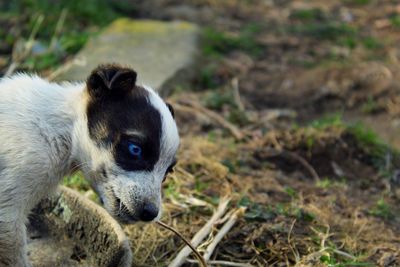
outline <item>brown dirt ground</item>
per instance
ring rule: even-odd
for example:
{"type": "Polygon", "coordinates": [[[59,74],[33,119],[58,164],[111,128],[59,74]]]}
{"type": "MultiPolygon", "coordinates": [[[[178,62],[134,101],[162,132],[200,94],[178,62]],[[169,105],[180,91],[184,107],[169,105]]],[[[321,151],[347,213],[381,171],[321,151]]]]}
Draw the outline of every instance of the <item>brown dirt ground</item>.
{"type": "MultiPolygon", "coordinates": [[[[309,127],[293,127],[293,125],[306,125],[326,114],[341,113],[344,121],[363,121],[394,147],[399,148],[398,128],[399,74],[399,47],[400,29],[390,24],[390,17],[400,13],[400,7],[396,1],[370,1],[366,4],[358,4],[354,1],[198,1],[181,4],[176,1],[149,1],[138,11],[140,16],[167,19],[182,18],[213,27],[232,36],[238,36],[242,28],[254,22],[261,26],[254,39],[261,48],[261,53],[254,55],[244,49],[233,49],[217,59],[206,61],[206,67],[213,66],[213,80],[218,86],[208,90],[202,82],[196,81],[194,93],[176,93],[171,98],[174,103],[178,103],[177,118],[183,138],[179,164],[175,173],[166,185],[166,215],[164,220],[179,229],[187,236],[193,236],[210,216],[218,198],[225,194],[232,195],[231,209],[244,204],[249,209],[218,246],[212,259],[248,263],[258,266],[400,266],[400,220],[398,178],[396,178],[398,160],[386,150],[384,162],[377,163],[374,144],[361,143],[356,134],[342,125],[319,128],[309,127]],[[239,81],[240,99],[245,108],[246,121],[235,121],[247,138],[237,142],[210,116],[185,106],[187,98],[203,104],[229,120],[236,105],[226,103],[217,107],[210,105],[207,99],[231,92],[234,77],[239,81]],[[284,29],[324,23],[346,24],[357,29],[355,44],[345,46],[340,37],[331,38],[305,33],[293,33],[284,29]],[[322,18],[303,19],[293,16],[296,10],[322,9],[322,18]],[[363,40],[375,40],[378,44],[372,48],[363,40]],[[155,5],[159,7],[150,12],[146,5],[155,5]],[[310,167],[317,172],[318,178],[310,172],[310,167]],[[193,16],[185,17],[189,9],[193,16]],[[303,164],[302,159],[309,163],[308,167],[303,164]]],[[[133,239],[139,266],[150,266],[173,259],[182,244],[175,236],[150,225],[143,228],[131,227],[127,229],[133,239]]]]}

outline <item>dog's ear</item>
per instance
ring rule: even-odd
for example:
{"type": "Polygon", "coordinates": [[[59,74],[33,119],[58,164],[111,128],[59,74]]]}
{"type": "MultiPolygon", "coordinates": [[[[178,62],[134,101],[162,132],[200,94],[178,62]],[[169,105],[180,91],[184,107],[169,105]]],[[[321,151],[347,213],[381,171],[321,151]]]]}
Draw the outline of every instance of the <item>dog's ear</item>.
{"type": "Polygon", "coordinates": [[[175,118],[175,111],[172,105],[168,103],[166,103],[166,104],[168,108],[171,113],[172,117],[175,118]]]}
{"type": "Polygon", "coordinates": [[[112,95],[115,96],[122,96],[134,89],[136,83],[137,73],[131,69],[122,67],[115,65],[101,65],[95,69],[87,79],[87,86],[89,93],[92,97],[99,98],[112,95]]]}

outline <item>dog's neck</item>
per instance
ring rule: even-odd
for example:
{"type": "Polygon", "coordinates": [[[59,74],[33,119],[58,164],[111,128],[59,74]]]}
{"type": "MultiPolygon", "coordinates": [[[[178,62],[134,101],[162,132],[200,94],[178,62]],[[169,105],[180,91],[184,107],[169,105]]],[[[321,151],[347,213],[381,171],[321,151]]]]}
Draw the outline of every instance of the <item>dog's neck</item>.
{"type": "Polygon", "coordinates": [[[54,88],[54,90],[58,90],[58,94],[54,94],[47,100],[52,101],[49,113],[49,118],[39,130],[43,132],[43,136],[48,139],[48,146],[52,154],[54,166],[51,166],[57,177],[62,177],[70,173],[79,169],[78,167],[82,164],[82,158],[84,158],[83,151],[79,148],[82,137],[80,133],[85,130],[85,83],[77,84],[62,84],[61,88],[54,88]]]}

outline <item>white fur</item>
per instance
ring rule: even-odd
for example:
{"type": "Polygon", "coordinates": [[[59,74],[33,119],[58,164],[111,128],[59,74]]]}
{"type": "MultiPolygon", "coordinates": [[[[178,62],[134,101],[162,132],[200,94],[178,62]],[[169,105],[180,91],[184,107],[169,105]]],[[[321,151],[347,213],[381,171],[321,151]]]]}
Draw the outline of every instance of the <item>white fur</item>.
{"type": "Polygon", "coordinates": [[[106,209],[112,213],[115,196],[110,196],[110,188],[125,204],[131,204],[134,210],[135,202],[152,201],[160,208],[161,196],[161,181],[178,148],[179,140],[176,125],[166,105],[151,88],[145,88],[150,94],[150,102],[161,114],[163,127],[160,153],[160,157],[152,172],[126,172],[115,164],[112,154],[105,148],[100,148],[90,139],[87,126],[86,107],[89,96],[85,90],[85,84],[79,83],[73,84],[69,83],[61,84],[50,83],[36,76],[17,74],[10,78],[0,79],[0,266],[30,266],[26,254],[26,246],[25,225],[28,213],[39,201],[55,188],[62,178],[71,171],[72,165],[77,164],[104,200],[106,209]],[[97,172],[103,165],[111,175],[107,179],[97,172]]]}

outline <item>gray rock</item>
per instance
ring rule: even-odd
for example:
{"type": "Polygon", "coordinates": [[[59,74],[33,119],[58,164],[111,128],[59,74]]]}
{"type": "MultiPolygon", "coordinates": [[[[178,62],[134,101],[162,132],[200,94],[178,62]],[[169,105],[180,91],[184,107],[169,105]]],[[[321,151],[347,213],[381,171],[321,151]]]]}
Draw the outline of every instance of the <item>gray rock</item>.
{"type": "Polygon", "coordinates": [[[31,263],[36,267],[48,267],[69,266],[73,267],[100,266],[130,266],[132,261],[132,254],[128,239],[120,226],[103,208],[71,189],[61,186],[59,192],[50,197],[43,200],[32,212],[28,226],[28,253],[31,263]]]}
{"type": "Polygon", "coordinates": [[[78,54],[72,62],[61,68],[60,74],[54,79],[58,81],[65,80],[84,80],[93,68],[102,63],[117,63],[129,65],[135,69],[138,73],[138,80],[139,82],[150,86],[159,91],[163,90],[163,94],[192,76],[191,70],[192,70],[198,54],[198,49],[199,29],[193,24],[185,22],[166,22],[147,20],[132,20],[123,18],[116,20],[99,35],[91,39],[83,49],[78,54]]]}

